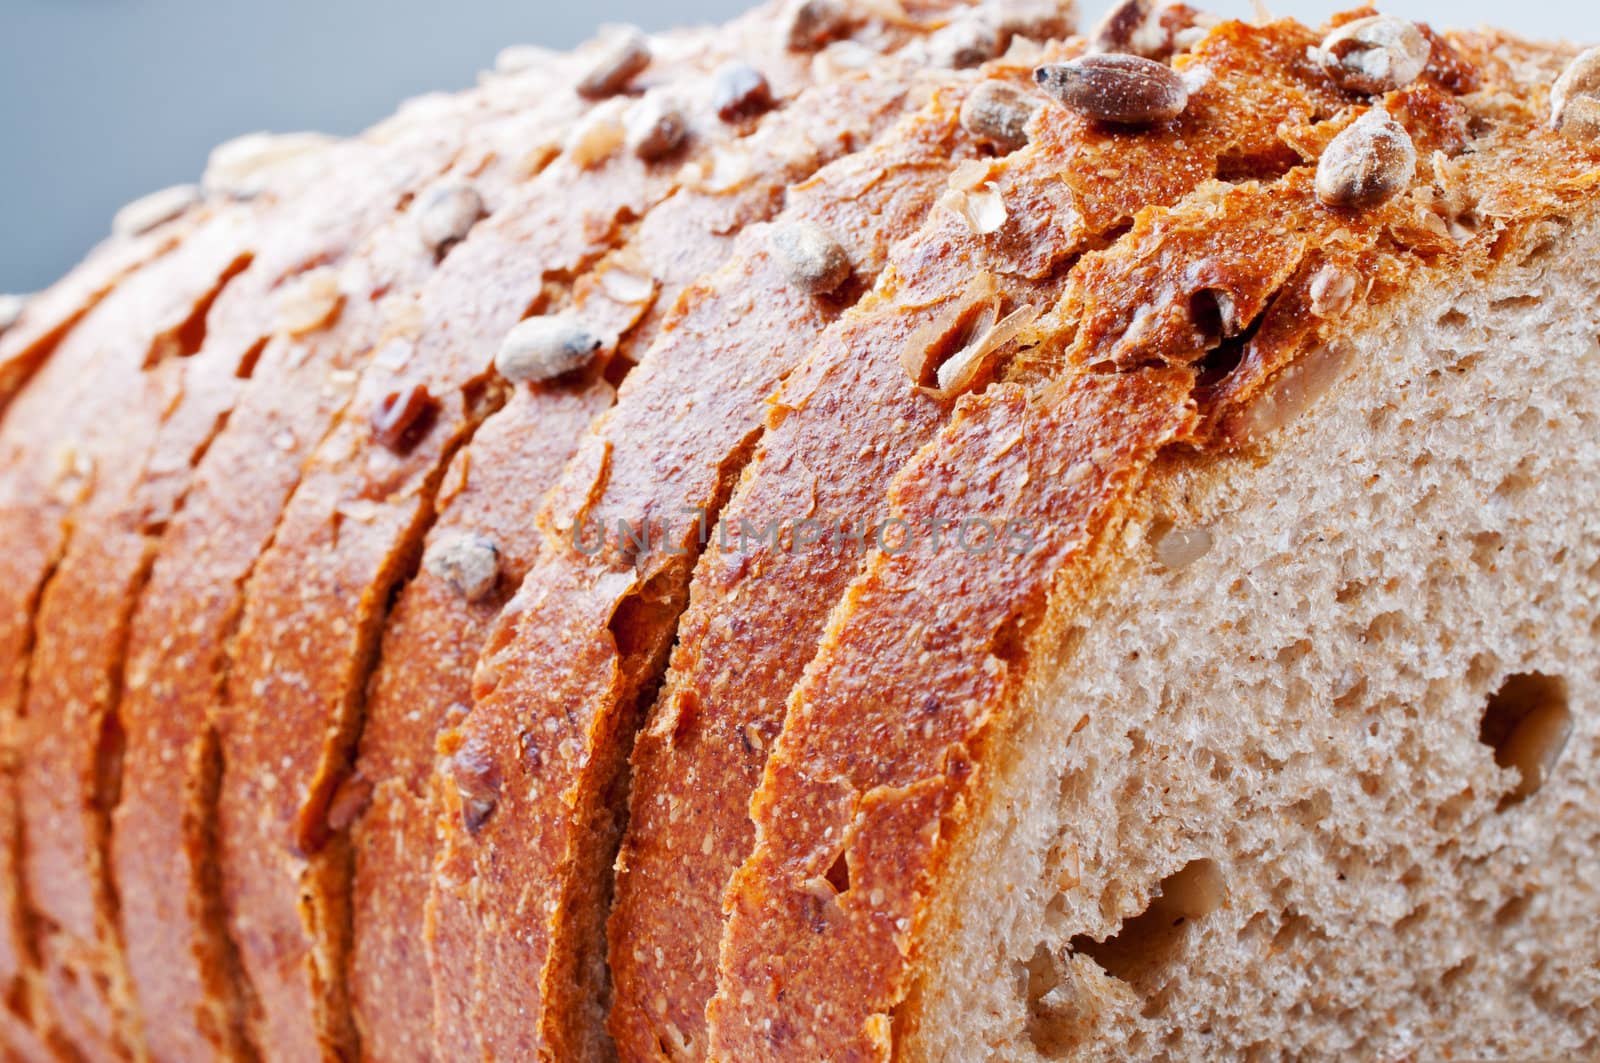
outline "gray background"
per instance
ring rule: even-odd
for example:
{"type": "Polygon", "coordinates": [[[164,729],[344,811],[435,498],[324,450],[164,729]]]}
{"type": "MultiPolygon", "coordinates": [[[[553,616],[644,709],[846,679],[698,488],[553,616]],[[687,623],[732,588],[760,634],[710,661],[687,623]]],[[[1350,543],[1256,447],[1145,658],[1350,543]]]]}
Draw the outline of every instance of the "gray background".
{"type": "MultiPolygon", "coordinates": [[[[0,0],[0,291],[34,291],[62,273],[105,233],[114,209],[144,192],[197,177],[212,145],[247,131],[314,129],[334,133],[352,133],[389,113],[400,99],[423,91],[466,86],[506,43],[527,42],[567,48],[606,21],[631,21],[651,29],[728,18],[751,0],[368,0],[0,0]]],[[[1503,24],[1529,35],[1600,41],[1600,1],[1390,0],[1385,9],[1442,25],[1503,24]]],[[[1273,0],[1271,10],[1315,21],[1358,0],[1273,0]]],[[[1218,0],[1195,4],[1237,16],[1249,13],[1248,0],[1218,0]]],[[[1108,0],[1082,0],[1095,18],[1108,0]]]]}

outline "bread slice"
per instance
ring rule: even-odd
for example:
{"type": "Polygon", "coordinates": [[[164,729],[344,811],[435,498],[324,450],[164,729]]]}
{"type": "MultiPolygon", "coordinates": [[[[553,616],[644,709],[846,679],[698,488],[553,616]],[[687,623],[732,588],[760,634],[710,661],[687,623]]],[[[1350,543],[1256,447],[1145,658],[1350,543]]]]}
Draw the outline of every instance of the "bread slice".
{"type": "MultiPolygon", "coordinates": [[[[662,1021],[692,1034],[714,989],[724,885],[752,845],[747,803],[782,721],[784,702],[810,656],[828,612],[864,560],[861,529],[881,522],[882,485],[944,422],[956,396],[915,386],[903,361],[910,345],[942,346],[946,358],[1022,307],[1046,308],[1056,302],[1078,257],[1130,224],[1136,210],[1174,201],[1218,170],[1271,173],[1285,164],[1276,129],[1337,106],[1324,81],[1298,67],[1294,58],[1314,38],[1308,30],[1270,32],[1236,24],[1216,30],[1190,59],[1208,71],[1209,81],[1175,129],[1137,135],[1073,121],[1058,110],[1036,118],[1032,144],[963,181],[1005,203],[1009,221],[999,234],[977,232],[959,212],[942,208],[901,248],[878,290],[830,334],[785,387],[768,420],[767,430],[700,568],[667,683],[635,753],[633,817],[619,881],[619,912],[638,912],[614,947],[648,956],[650,997],[667,1002],[662,1021]],[[820,540],[803,548],[776,544],[760,530],[774,523],[792,529],[807,517],[819,525],[820,540]],[[1183,166],[1167,163],[1182,142],[1183,166]]],[[[1072,43],[1058,57],[1077,55],[1082,43],[1072,43]]]]}
{"type": "MultiPolygon", "coordinates": [[[[711,1021],[712,1058],[1019,1058],[1196,1058],[1430,1051],[1521,1057],[1594,1037],[1592,1001],[1561,979],[1587,947],[1538,946],[1548,971],[1489,959],[1450,973],[1467,952],[1506,940],[1490,919],[1462,929],[1454,889],[1484,894],[1483,915],[1519,890],[1503,880],[1528,857],[1489,810],[1531,796],[1521,779],[1547,778],[1567,720],[1573,648],[1592,635],[1591,545],[1576,490],[1591,477],[1579,427],[1591,416],[1573,383],[1596,358],[1591,278],[1563,253],[1585,254],[1600,179],[1594,148],[1551,131],[1544,90],[1568,58],[1491,36],[1451,39],[1451,76],[1383,99],[1425,154],[1417,176],[1385,204],[1334,211],[1320,203],[1311,166],[1269,182],[1204,186],[1172,208],[1147,211],[1121,241],[1075,266],[1068,294],[1004,382],[962,402],[947,426],[893,481],[887,511],[915,527],[973,517],[1032,530],[1027,551],[879,549],[834,608],[751,804],[757,844],[731,884],[711,1021]],[[1494,495],[1533,498],[1531,456],[1507,433],[1481,478],[1457,461],[1490,394],[1530,433],[1561,425],[1576,433],[1550,488],[1560,517],[1511,519],[1494,495]],[[1493,601],[1522,618],[1549,596],[1518,574],[1553,560],[1571,565],[1559,650],[1493,615],[1493,601]],[[1527,358],[1506,355],[1533,336],[1562,368],[1525,375],[1527,358]],[[1514,996],[1503,1024],[1475,1022],[1486,993],[1514,996]],[[1219,344],[1216,310],[1252,325],[1219,344]],[[1441,924],[1469,945],[1439,947],[1441,924]],[[1498,561],[1500,544],[1530,549],[1498,561]]],[[[1545,882],[1556,920],[1587,912],[1580,841],[1545,882]]],[[[1555,788],[1539,817],[1543,839],[1571,820],[1576,790],[1555,788]]],[[[1306,142],[1319,146],[1355,116],[1346,111],[1306,142]]]]}
{"type": "MultiPolygon", "coordinates": [[[[234,232],[235,244],[215,284],[176,330],[154,347],[126,388],[109,391],[82,439],[121,458],[105,466],[76,519],[94,528],[96,535],[70,537],[38,610],[26,738],[34,751],[23,766],[23,810],[32,838],[27,871],[43,912],[62,929],[59,939],[46,935],[45,966],[58,997],[110,995],[122,1039],[138,1046],[141,1036],[128,989],[107,860],[110,812],[119,798],[122,733],[117,716],[129,620],[168,522],[185,500],[191,467],[224,424],[235,397],[273,331],[295,318],[320,265],[341,260],[412,190],[429,155],[420,141],[383,149],[365,142],[319,148],[325,180],[308,176],[301,195],[254,203],[234,232]]],[[[248,176],[235,168],[225,175],[236,180],[248,176]]],[[[100,1005],[63,1006],[69,1012],[100,1005]]]]}
{"type": "Polygon", "coordinates": [[[472,92],[423,100],[357,141],[247,139],[217,154],[204,188],[141,203],[83,269],[0,326],[0,1053],[25,1059],[543,1059],[1582,1058],[1599,1052],[1590,652],[1600,631],[1600,540],[1589,531],[1600,230],[1600,56],[1346,13],[1327,27],[1235,23],[1129,0],[1086,39],[1006,45],[1023,24],[1064,33],[1057,0],[790,0],[710,33],[606,40],[565,59],[520,49],[472,92]],[[536,384],[495,349],[521,319],[557,313],[604,337],[590,364],[536,384]],[[743,78],[750,108],[721,95],[743,78]]]}
{"type": "Polygon", "coordinates": [[[276,333],[261,352],[223,427],[195,469],[184,507],[166,528],[150,579],[138,597],[118,714],[124,736],[121,799],[115,810],[112,855],[128,961],[156,1058],[236,1057],[245,1049],[246,992],[224,929],[210,822],[221,759],[204,714],[220,690],[243,585],[274,528],[307,454],[344,402],[384,326],[387,301],[414,290],[432,272],[440,251],[421,219],[435,197],[468,181],[490,210],[549,160],[583,103],[552,91],[584,60],[579,56],[511,76],[493,78],[468,95],[418,100],[366,137],[418,184],[401,196],[403,210],[385,221],[340,268],[333,289],[339,306],[324,319],[276,333]]]}
{"type": "Polygon", "coordinates": [[[367,696],[353,785],[367,804],[350,826],[354,863],[351,952],[348,965],[351,1003],[365,1049],[388,1058],[427,1058],[437,1037],[437,1056],[464,1056],[477,1051],[470,1001],[463,986],[439,1006],[439,1030],[432,1030],[433,986],[423,949],[424,913],[433,866],[433,816],[429,810],[434,740],[445,721],[471,704],[471,669],[493,620],[525,575],[541,538],[535,519],[546,490],[554,483],[591,421],[606,411],[615,397],[612,383],[640,359],[662,328],[681,329],[677,313],[661,313],[660,306],[676,306],[687,287],[730,255],[744,226],[777,210],[786,187],[803,181],[819,166],[868,138],[907,106],[908,72],[879,59],[871,79],[853,73],[834,88],[803,93],[752,126],[736,119],[702,164],[709,178],[684,184],[646,214],[621,243],[574,284],[568,316],[607,339],[609,362],[598,372],[517,388],[451,460],[424,545],[424,557],[439,557],[466,542],[487,543],[493,567],[486,587],[453,586],[447,571],[427,562],[403,585],[385,627],[381,652],[367,696]],[[825,103],[834,120],[819,122],[813,111],[825,103]]]}

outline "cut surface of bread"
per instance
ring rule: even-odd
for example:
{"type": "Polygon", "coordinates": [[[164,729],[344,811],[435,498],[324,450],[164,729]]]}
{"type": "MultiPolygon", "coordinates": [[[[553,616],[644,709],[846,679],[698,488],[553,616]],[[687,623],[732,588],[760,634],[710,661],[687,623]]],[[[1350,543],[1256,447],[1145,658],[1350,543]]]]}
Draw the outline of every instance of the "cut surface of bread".
{"type": "Polygon", "coordinates": [[[1440,283],[1340,339],[1339,377],[1312,411],[1256,452],[1214,463],[1174,454],[1156,469],[1108,550],[1105,596],[1088,603],[1068,584],[1045,627],[1050,659],[1018,695],[1026,709],[994,753],[997,772],[937,901],[924,974],[902,1019],[909,1057],[958,1061],[980,1043],[1002,1058],[1589,1058],[1598,1049],[1593,931],[1600,836],[1592,817],[1600,739],[1594,642],[1600,619],[1600,544],[1593,489],[1600,472],[1592,382],[1600,362],[1600,217],[1589,209],[1552,246],[1519,241],[1493,274],[1440,283]]]}
{"type": "Polygon", "coordinates": [[[1594,388],[1600,354],[1600,52],[1434,30],[1362,7],[1319,27],[1129,0],[1082,38],[1069,0],[778,0],[720,28],[652,36],[616,27],[569,56],[513,48],[468,92],[422,98],[356,139],[248,136],[218,151],[198,189],[169,189],[120,213],[113,238],[59,285],[0,312],[0,1055],[27,1060],[890,1060],[1586,1058],[1600,1053],[1600,783],[1600,548],[1594,388]]]}

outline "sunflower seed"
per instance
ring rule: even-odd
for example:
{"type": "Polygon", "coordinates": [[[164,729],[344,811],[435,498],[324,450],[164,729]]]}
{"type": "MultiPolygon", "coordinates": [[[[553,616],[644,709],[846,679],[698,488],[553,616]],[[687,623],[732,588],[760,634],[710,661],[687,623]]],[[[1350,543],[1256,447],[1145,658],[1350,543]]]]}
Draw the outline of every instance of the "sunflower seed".
{"type": "Polygon", "coordinates": [[[280,134],[255,133],[242,136],[218,146],[211,153],[200,184],[205,191],[241,199],[249,199],[263,192],[271,183],[314,172],[313,163],[336,141],[324,135],[313,133],[296,133],[280,134]]]}
{"type": "Polygon", "coordinates": [[[634,28],[627,28],[606,44],[595,64],[576,86],[577,94],[588,99],[601,99],[620,94],[635,76],[649,66],[652,56],[648,41],[642,32],[634,28]]]}
{"type": "Polygon", "coordinates": [[[808,294],[823,295],[835,291],[848,279],[852,271],[848,255],[840,244],[823,228],[811,222],[799,221],[774,227],[771,238],[774,250],[791,283],[808,294]]]}
{"type": "Polygon", "coordinates": [[[934,33],[928,43],[930,59],[935,66],[947,69],[967,69],[979,66],[998,55],[1001,49],[1001,38],[997,29],[978,17],[964,17],[952,22],[934,33]]]}
{"type": "Polygon", "coordinates": [[[1067,109],[1092,120],[1123,125],[1146,125],[1170,120],[1182,114],[1188,103],[1188,91],[1182,78],[1168,66],[1137,56],[1122,54],[1087,55],[1067,63],[1042,66],[1033,72],[1036,82],[1067,109]]]}
{"type": "Polygon", "coordinates": [[[437,256],[445,253],[455,244],[465,238],[471,229],[487,212],[481,196],[470,184],[453,182],[436,186],[425,194],[417,212],[417,229],[423,244],[437,256]]]}
{"type": "Polygon", "coordinates": [[[965,100],[960,111],[960,120],[963,127],[973,135],[986,138],[1005,150],[1017,150],[1028,142],[1027,124],[1037,109],[1038,102],[1014,86],[1002,81],[991,80],[980,83],[965,100]]]}
{"type": "Polygon", "coordinates": [[[499,577],[500,552],[493,540],[478,534],[464,533],[444,537],[429,546],[424,559],[425,568],[432,575],[448,584],[468,601],[480,601],[494,590],[499,577]]]}
{"type": "Polygon", "coordinates": [[[790,8],[784,39],[788,49],[797,52],[816,52],[831,42],[848,36],[853,21],[847,7],[839,0],[800,0],[790,8]]]}
{"type": "Polygon", "coordinates": [[[1431,55],[1431,44],[1414,23],[1391,15],[1374,15],[1345,24],[1327,35],[1316,55],[1326,71],[1344,88],[1350,91],[1376,95],[1399,89],[1415,81],[1422,73],[1431,55]]]}
{"type": "Polygon", "coordinates": [[[984,6],[984,15],[1000,33],[1002,47],[1008,45],[1012,37],[1022,37],[1037,41],[1057,40],[1071,35],[1077,29],[1077,5],[1074,0],[989,0],[984,6]]]}
{"type": "Polygon", "coordinates": [[[735,122],[753,117],[770,109],[774,102],[768,80],[760,71],[746,63],[730,62],[719,68],[714,79],[712,101],[718,117],[726,122],[735,122]]]}
{"type": "Polygon", "coordinates": [[[431,425],[439,404],[421,384],[386,394],[374,408],[370,419],[374,437],[381,445],[396,453],[405,453],[415,446],[431,425]]]}
{"type": "Polygon", "coordinates": [[[1571,139],[1592,142],[1600,142],[1600,48],[1593,48],[1579,55],[1567,68],[1554,85],[1551,92],[1552,126],[1571,139]]]}
{"type": "Polygon", "coordinates": [[[495,357],[495,366],[502,377],[513,383],[533,383],[546,382],[589,365],[605,344],[602,340],[577,323],[560,315],[527,318],[508,332],[495,357]]]}
{"type": "Polygon", "coordinates": [[[671,100],[658,96],[647,96],[630,110],[625,120],[626,142],[630,150],[639,158],[647,162],[658,161],[676,152],[688,139],[688,126],[681,108],[671,100]]]}
{"type": "Polygon", "coordinates": [[[203,197],[198,185],[183,184],[156,191],[129,203],[116,212],[112,224],[113,234],[120,236],[138,236],[176,218],[200,203],[203,197]]]}
{"type": "Polygon", "coordinates": [[[1332,207],[1361,208],[1376,206],[1388,200],[1410,184],[1416,172],[1417,158],[1414,145],[1408,132],[1383,109],[1378,108],[1368,112],[1333,139],[1319,161],[1316,177],[1316,191],[1322,202],[1332,207]]]}

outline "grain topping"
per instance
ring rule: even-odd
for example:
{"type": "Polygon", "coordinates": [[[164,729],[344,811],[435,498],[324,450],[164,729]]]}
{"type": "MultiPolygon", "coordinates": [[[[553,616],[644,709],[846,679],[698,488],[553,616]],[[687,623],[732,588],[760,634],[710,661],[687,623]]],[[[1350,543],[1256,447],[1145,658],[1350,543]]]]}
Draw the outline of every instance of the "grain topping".
{"type": "Polygon", "coordinates": [[[800,0],[790,8],[785,31],[785,42],[788,49],[797,52],[818,52],[828,44],[849,35],[853,21],[847,8],[840,0],[800,0]]]}
{"type": "Polygon", "coordinates": [[[814,295],[824,295],[836,290],[851,276],[852,268],[847,253],[834,237],[819,225],[804,220],[776,226],[772,232],[772,246],[791,283],[800,289],[814,295]]]}
{"type": "Polygon", "coordinates": [[[115,214],[112,224],[113,234],[120,236],[138,236],[178,217],[200,203],[203,197],[198,185],[180,184],[151,193],[125,205],[115,214]]]}
{"type": "Polygon", "coordinates": [[[387,393],[374,407],[370,419],[374,439],[387,449],[398,454],[406,453],[418,443],[431,426],[437,412],[438,404],[425,387],[419,384],[387,393]]]}
{"type": "Polygon", "coordinates": [[[1077,29],[1076,6],[1075,0],[987,0],[984,6],[985,16],[1000,32],[1002,47],[1007,46],[1013,37],[1022,37],[1037,41],[1059,40],[1070,36],[1077,29]]]}
{"type": "Polygon", "coordinates": [[[471,185],[461,182],[449,182],[435,187],[425,194],[417,212],[417,229],[424,246],[437,256],[442,256],[455,244],[465,238],[470,230],[487,212],[481,195],[471,185]]]}
{"type": "Polygon", "coordinates": [[[1091,120],[1120,125],[1148,125],[1171,120],[1181,115],[1188,105],[1189,93],[1182,78],[1168,66],[1139,56],[1121,54],[1088,55],[1066,63],[1041,66],[1034,71],[1035,80],[1048,94],[1069,110],[1091,120]]]}
{"type": "Polygon", "coordinates": [[[211,152],[200,184],[206,192],[246,199],[259,195],[270,184],[297,167],[307,167],[334,142],[331,138],[317,133],[303,132],[280,134],[258,133],[247,134],[219,146],[211,152]]]}
{"type": "Polygon", "coordinates": [[[713,108],[721,120],[729,123],[752,118],[770,109],[774,103],[768,80],[761,72],[749,64],[735,61],[724,64],[715,73],[712,94],[713,108]]]}
{"type": "Polygon", "coordinates": [[[1385,110],[1378,108],[1368,112],[1333,139],[1319,161],[1316,177],[1316,189],[1319,199],[1329,207],[1366,208],[1381,204],[1409,185],[1416,174],[1417,156],[1410,134],[1385,110]]]}
{"type": "Polygon", "coordinates": [[[508,333],[495,356],[495,366],[502,377],[513,383],[543,383],[586,367],[604,346],[603,340],[566,316],[553,315],[524,319],[508,333]]]}
{"type": "Polygon", "coordinates": [[[964,101],[960,113],[961,124],[970,134],[990,140],[999,147],[1013,152],[1028,143],[1027,124],[1039,106],[1038,101],[1014,86],[1002,81],[991,80],[980,83],[964,101]]]}
{"type": "Polygon", "coordinates": [[[625,119],[626,144],[637,157],[646,162],[659,161],[674,153],[685,144],[689,135],[688,125],[682,110],[675,101],[660,95],[649,95],[632,107],[625,119]]]}
{"type": "Polygon", "coordinates": [[[1431,45],[1415,23],[1390,15],[1374,15],[1345,24],[1328,35],[1316,53],[1318,60],[1336,82],[1349,91],[1376,95],[1399,89],[1416,80],[1423,73],[1431,54],[1431,45]]]}
{"type": "Polygon", "coordinates": [[[650,65],[652,54],[647,38],[639,29],[629,27],[621,32],[605,46],[595,64],[576,86],[577,94],[588,99],[604,99],[618,94],[625,90],[632,79],[650,65]]]}
{"type": "Polygon", "coordinates": [[[424,566],[429,573],[448,584],[468,601],[477,602],[488,596],[495,588],[499,576],[500,552],[493,540],[478,534],[464,533],[444,537],[430,546],[424,558],[424,566]]]}
{"type": "Polygon", "coordinates": [[[313,268],[288,280],[277,294],[278,329],[292,336],[303,335],[323,327],[333,320],[342,307],[344,298],[337,269],[325,265],[313,268]]]}
{"type": "Polygon", "coordinates": [[[974,15],[969,15],[953,21],[932,35],[928,44],[932,65],[948,69],[969,69],[982,65],[1001,52],[1001,35],[995,27],[985,20],[974,15]]]}
{"type": "Polygon", "coordinates": [[[1593,143],[1600,142],[1600,46],[1584,52],[1573,61],[1555,83],[1551,91],[1552,126],[1571,139],[1593,143]]]}

